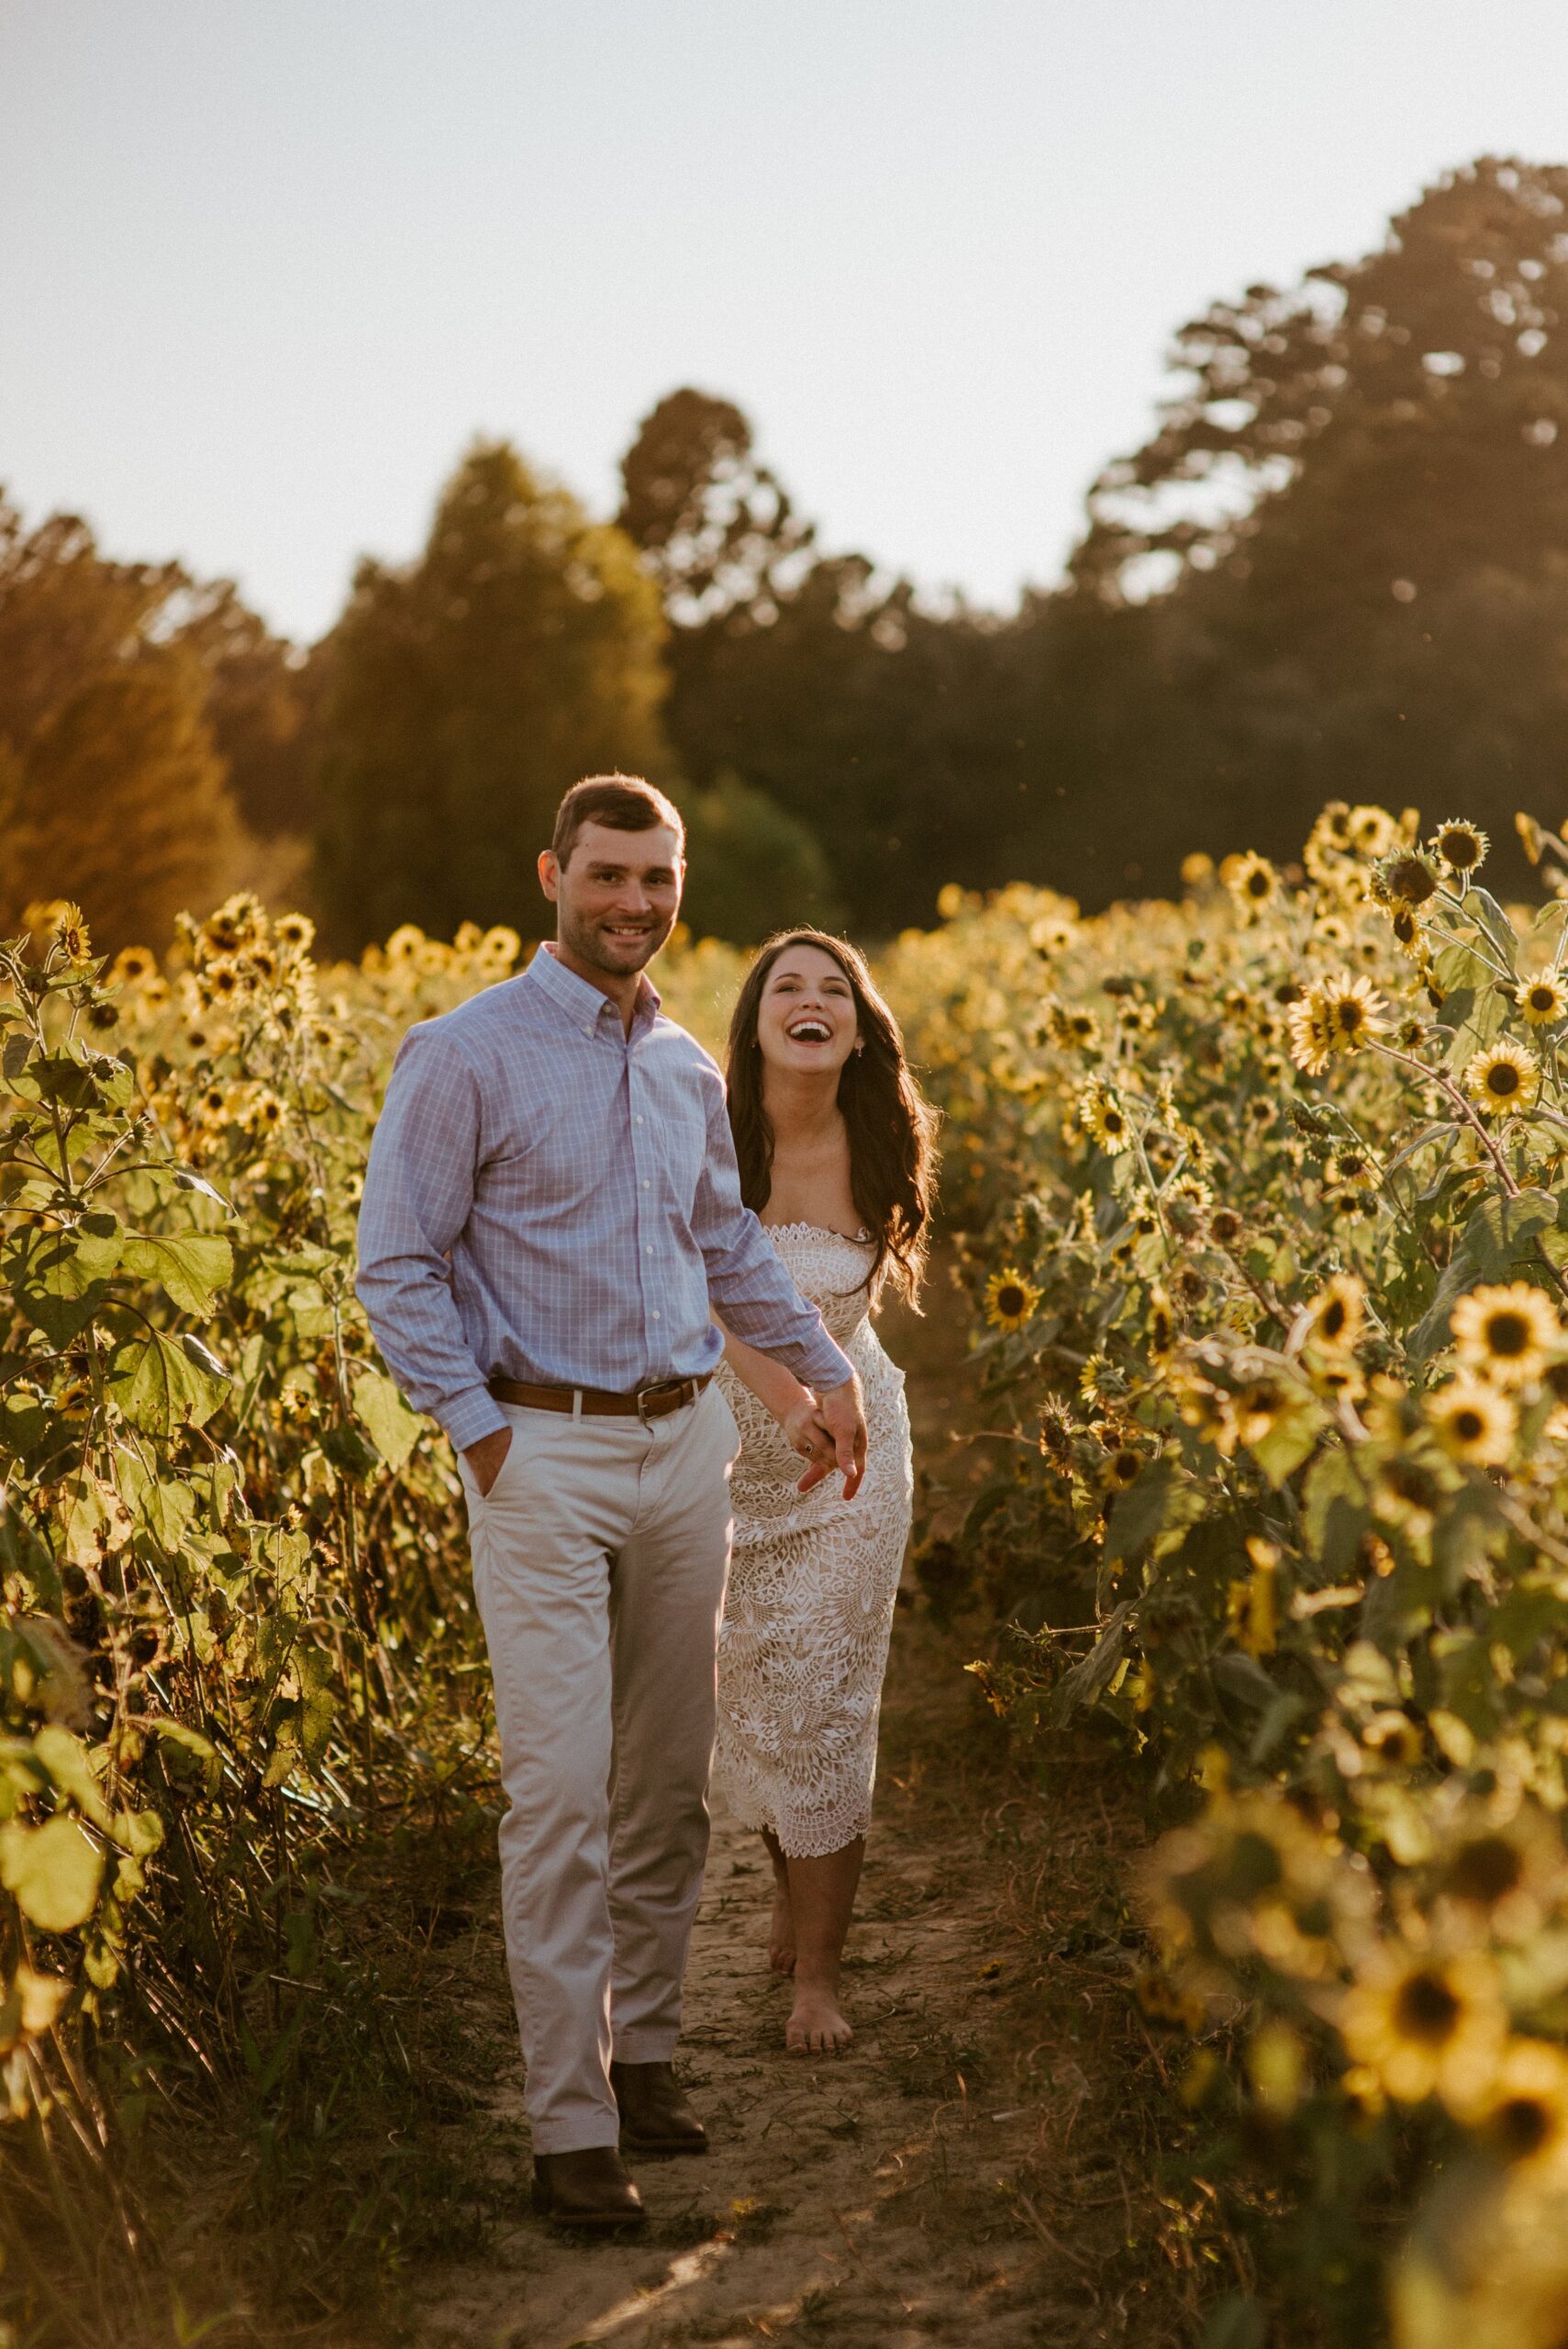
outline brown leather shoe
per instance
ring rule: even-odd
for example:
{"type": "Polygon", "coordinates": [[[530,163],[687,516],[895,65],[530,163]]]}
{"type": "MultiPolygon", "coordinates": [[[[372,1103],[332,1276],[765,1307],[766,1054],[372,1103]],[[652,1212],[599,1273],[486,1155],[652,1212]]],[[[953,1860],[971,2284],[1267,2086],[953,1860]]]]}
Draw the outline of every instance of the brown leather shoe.
{"type": "Polygon", "coordinates": [[[599,2146],[534,2157],[533,2208],[563,2225],[590,2231],[643,2224],[647,2216],[637,2187],[614,2146],[599,2146]]]}
{"type": "Polygon", "coordinates": [[[611,2061],[610,2081],[621,2116],[621,2146],[639,2152],[672,2155],[706,2154],[708,2149],[706,2130],[691,2108],[669,2062],[636,2064],[611,2061]]]}

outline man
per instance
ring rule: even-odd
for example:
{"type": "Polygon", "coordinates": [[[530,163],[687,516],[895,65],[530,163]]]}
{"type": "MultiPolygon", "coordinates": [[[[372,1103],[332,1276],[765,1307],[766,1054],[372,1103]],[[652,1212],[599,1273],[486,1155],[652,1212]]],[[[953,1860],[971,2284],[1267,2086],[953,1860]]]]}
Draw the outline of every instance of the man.
{"type": "Polygon", "coordinates": [[[475,1588],[492,1664],[507,1809],[500,1832],[507,1958],[527,2065],[537,2206],[579,2227],[639,2221],[642,2203],[617,2149],[700,2153],[706,2139],[673,2075],[686,1949],[706,1858],[717,1635],[730,1545],[728,1476],[739,1438],[712,1372],[723,1345],[709,1311],[818,1393],[817,1424],[799,1439],[809,1485],[838,1464],[852,1492],[863,1469],[865,1432],[856,1374],[794,1286],[740,1192],[718,1070],[693,1039],[663,1016],[645,970],[676,919],[684,875],[684,827],[673,805],[640,779],[591,777],[566,794],[539,873],[559,930],[522,974],[409,1031],[398,1054],[370,1160],[360,1224],[359,1291],[385,1358],[414,1405],[439,1419],[459,1454],[470,1520],[475,1588]]]}

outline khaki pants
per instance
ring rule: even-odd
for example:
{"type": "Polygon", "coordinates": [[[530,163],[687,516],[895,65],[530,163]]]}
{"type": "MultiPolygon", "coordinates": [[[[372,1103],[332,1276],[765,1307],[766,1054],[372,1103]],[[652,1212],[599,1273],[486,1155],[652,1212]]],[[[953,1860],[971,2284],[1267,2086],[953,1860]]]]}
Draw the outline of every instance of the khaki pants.
{"type": "Polygon", "coordinates": [[[506,1406],[513,1442],[491,1493],[482,1498],[464,1463],[476,1594],[494,1674],[507,1811],[499,1832],[506,1953],[528,2072],[526,2101],[537,2154],[615,2143],[619,2130],[607,2062],[668,2061],[679,2035],[683,1971],[708,1844],[707,1785],[715,1734],[716,1648],[731,1542],[728,1477],[740,1440],[727,1401],[714,1385],[693,1405],[656,1419],[584,1418],[506,1406]]]}

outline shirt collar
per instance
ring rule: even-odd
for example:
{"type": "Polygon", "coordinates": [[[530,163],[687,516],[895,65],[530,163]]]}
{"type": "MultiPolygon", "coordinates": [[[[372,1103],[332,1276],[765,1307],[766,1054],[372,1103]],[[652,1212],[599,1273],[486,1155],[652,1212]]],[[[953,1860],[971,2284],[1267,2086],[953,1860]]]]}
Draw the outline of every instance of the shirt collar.
{"type": "MultiPolygon", "coordinates": [[[[573,1024],[592,1036],[606,1013],[619,1022],[619,1014],[610,998],[599,989],[567,968],[548,941],[539,946],[524,974],[568,1016],[573,1024]]],[[[633,1030],[651,1024],[662,1000],[645,971],[641,976],[632,1022],[633,1030]]]]}

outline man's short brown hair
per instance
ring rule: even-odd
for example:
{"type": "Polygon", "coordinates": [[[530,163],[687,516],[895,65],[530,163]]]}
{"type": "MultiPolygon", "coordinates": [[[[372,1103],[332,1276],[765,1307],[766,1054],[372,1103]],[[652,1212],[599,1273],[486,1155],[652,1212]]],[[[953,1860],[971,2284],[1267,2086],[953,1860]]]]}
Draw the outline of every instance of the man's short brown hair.
{"type": "Polygon", "coordinates": [[[664,794],[640,777],[617,774],[588,777],[575,784],[563,796],[557,812],[550,849],[563,870],[584,825],[594,822],[613,829],[628,832],[643,831],[663,826],[676,833],[679,853],[684,855],[684,826],[679,811],[664,794]]]}

